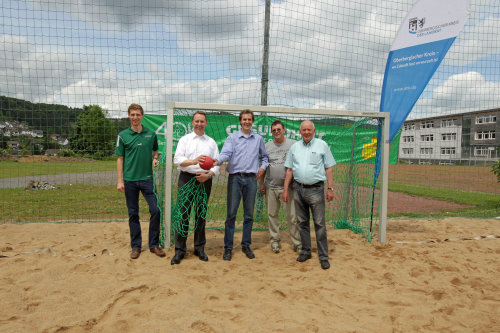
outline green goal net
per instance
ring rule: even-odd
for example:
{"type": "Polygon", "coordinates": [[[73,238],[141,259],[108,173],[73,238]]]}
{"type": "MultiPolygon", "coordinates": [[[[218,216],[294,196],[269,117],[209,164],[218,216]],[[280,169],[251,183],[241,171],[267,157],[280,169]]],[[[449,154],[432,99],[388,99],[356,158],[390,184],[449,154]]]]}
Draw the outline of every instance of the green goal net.
{"type": "MultiPolygon", "coordinates": [[[[361,234],[370,241],[375,231],[375,226],[379,221],[380,198],[378,186],[374,188],[375,157],[377,144],[378,122],[381,114],[359,113],[349,112],[347,117],[345,112],[330,110],[324,110],[260,107],[253,107],[255,115],[253,130],[264,138],[266,142],[273,139],[271,132],[271,123],[278,119],[284,123],[286,130],[286,137],[297,141],[301,140],[299,129],[302,120],[309,119],[315,123],[316,132],[315,136],[327,142],[337,163],[333,168],[334,182],[334,200],[326,205],[326,222],[338,228],[346,228],[361,234]]],[[[230,106],[226,106],[226,110],[210,109],[211,105],[201,104],[196,107],[190,105],[185,108],[173,108],[173,122],[169,131],[167,115],[146,115],[143,120],[144,125],[157,131],[162,156],[166,156],[161,167],[165,172],[157,186],[160,200],[165,204],[164,199],[170,197],[169,213],[165,222],[170,225],[170,240],[175,230],[185,233],[179,226],[179,212],[182,205],[190,204],[193,210],[199,209],[199,205],[205,198],[195,196],[194,203],[186,203],[184,199],[188,194],[183,189],[179,190],[177,184],[179,173],[175,165],[168,166],[168,162],[172,161],[178,140],[184,135],[192,131],[192,116],[196,110],[203,109],[207,115],[207,126],[204,132],[214,139],[221,150],[225,140],[230,133],[239,129],[238,110],[231,110],[230,106]],[[172,155],[166,151],[171,139],[172,155]],[[170,181],[168,186],[164,177],[169,177],[170,181]]],[[[226,214],[226,199],[228,175],[223,164],[220,169],[220,174],[214,178],[207,213],[207,228],[224,229],[226,214]]],[[[268,226],[266,201],[263,195],[257,194],[254,212],[254,230],[267,230],[268,226]]],[[[240,204],[235,227],[242,229],[243,210],[240,204]]],[[[284,211],[280,210],[280,228],[286,229],[287,224],[284,211]]],[[[195,229],[194,213],[191,213],[189,232],[195,229]]],[[[189,191],[196,191],[196,187],[192,186],[189,191]]]]}

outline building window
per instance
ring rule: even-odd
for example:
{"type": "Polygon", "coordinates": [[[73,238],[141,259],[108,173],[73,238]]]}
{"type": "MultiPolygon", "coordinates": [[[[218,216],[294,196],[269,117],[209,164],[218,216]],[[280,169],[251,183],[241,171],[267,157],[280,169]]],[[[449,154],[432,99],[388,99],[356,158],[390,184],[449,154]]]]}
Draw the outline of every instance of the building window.
{"type": "Polygon", "coordinates": [[[421,135],[421,141],[425,141],[430,142],[428,141],[433,141],[433,134],[429,134],[425,135],[421,135]]]}
{"type": "Polygon", "coordinates": [[[457,119],[445,119],[447,120],[442,120],[441,125],[441,127],[450,127],[457,126],[457,119]]]}
{"type": "Polygon", "coordinates": [[[412,155],[414,153],[414,149],[412,148],[403,148],[402,151],[404,155],[412,155]]]}
{"type": "Polygon", "coordinates": [[[496,115],[487,115],[483,116],[477,116],[475,119],[475,124],[483,124],[492,123],[496,123],[496,115]]]}
{"type": "Polygon", "coordinates": [[[474,156],[483,156],[487,157],[488,155],[488,151],[489,151],[488,147],[475,147],[474,154],[474,156]]]}
{"type": "Polygon", "coordinates": [[[456,141],[457,134],[455,133],[443,133],[445,134],[441,134],[441,140],[444,141],[456,141]]]}
{"type": "Polygon", "coordinates": [[[414,136],[403,136],[403,142],[414,142],[414,136]]]}
{"type": "Polygon", "coordinates": [[[454,156],[456,152],[456,148],[452,147],[448,148],[448,147],[446,148],[441,148],[441,155],[450,155],[454,156]]]}
{"type": "Polygon", "coordinates": [[[478,140],[492,140],[496,138],[496,134],[495,131],[480,131],[475,133],[475,139],[478,140]]]}
{"type": "Polygon", "coordinates": [[[413,123],[411,124],[405,124],[404,126],[404,130],[414,130],[415,128],[415,124],[413,123]]]}
{"type": "Polygon", "coordinates": [[[425,121],[427,122],[420,123],[420,129],[431,128],[435,127],[434,126],[434,122],[432,121],[425,121]]]}
{"type": "Polygon", "coordinates": [[[431,155],[433,152],[433,148],[420,148],[420,154],[425,155],[431,155]]]}

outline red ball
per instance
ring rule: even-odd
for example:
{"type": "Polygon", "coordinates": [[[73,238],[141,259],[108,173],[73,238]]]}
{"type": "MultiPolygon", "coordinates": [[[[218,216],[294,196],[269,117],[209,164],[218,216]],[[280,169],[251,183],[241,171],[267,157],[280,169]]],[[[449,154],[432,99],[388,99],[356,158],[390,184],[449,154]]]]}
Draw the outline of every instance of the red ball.
{"type": "Polygon", "coordinates": [[[212,168],[213,166],[214,160],[209,156],[205,156],[204,162],[200,164],[200,167],[205,170],[208,170],[212,168]]]}

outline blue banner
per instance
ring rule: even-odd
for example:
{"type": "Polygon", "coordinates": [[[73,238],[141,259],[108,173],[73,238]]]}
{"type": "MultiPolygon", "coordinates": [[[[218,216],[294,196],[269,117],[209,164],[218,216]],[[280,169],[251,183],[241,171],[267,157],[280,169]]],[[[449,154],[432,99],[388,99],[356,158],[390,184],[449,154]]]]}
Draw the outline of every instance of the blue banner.
{"type": "MultiPolygon", "coordinates": [[[[456,37],[468,20],[470,13],[470,0],[418,0],[410,10],[401,24],[391,47],[386,66],[381,96],[380,112],[390,112],[389,144],[393,141],[410,112],[453,43],[456,37]]],[[[375,167],[374,187],[379,176],[381,160],[379,144],[377,150],[375,167]]],[[[379,125],[378,142],[381,142],[381,129],[379,125]]]]}
{"type": "Polygon", "coordinates": [[[390,52],[387,63],[381,100],[380,111],[390,112],[390,131],[389,142],[391,142],[403,124],[411,110],[434,73],[440,64],[455,38],[452,38],[444,40],[405,48],[390,52]]]}
{"type": "Polygon", "coordinates": [[[470,8],[469,0],[419,0],[411,9],[402,23],[395,38],[387,61],[381,97],[380,112],[390,112],[390,126],[389,143],[394,138],[431,78],[443,59],[460,31],[468,19],[470,8]]]}

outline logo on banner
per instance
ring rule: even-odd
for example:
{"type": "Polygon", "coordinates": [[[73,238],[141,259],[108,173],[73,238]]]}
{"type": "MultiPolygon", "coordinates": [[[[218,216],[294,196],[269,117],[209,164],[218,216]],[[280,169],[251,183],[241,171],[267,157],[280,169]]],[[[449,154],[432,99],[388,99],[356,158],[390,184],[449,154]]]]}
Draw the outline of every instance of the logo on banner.
{"type": "Polygon", "coordinates": [[[438,33],[442,33],[443,29],[448,29],[454,26],[459,24],[459,20],[456,20],[435,25],[429,27],[425,27],[426,23],[426,18],[424,17],[422,18],[416,17],[409,19],[408,28],[408,32],[411,34],[416,35],[416,37],[422,37],[438,33]]]}
{"type": "Polygon", "coordinates": [[[189,132],[186,126],[182,123],[178,122],[174,122],[173,127],[173,140],[176,141],[180,140],[181,136],[182,137],[189,132]]]}
{"type": "MultiPolygon", "coordinates": [[[[190,124],[187,124],[187,126],[181,122],[174,122],[173,127],[173,139],[175,144],[178,142],[180,138],[186,134],[191,132],[192,130],[190,124]]],[[[166,122],[164,122],[156,129],[155,133],[162,136],[166,138],[166,122]]],[[[163,140],[159,145],[164,144],[163,140]]]]}
{"type": "Polygon", "coordinates": [[[417,17],[416,17],[409,20],[409,33],[414,34],[416,34],[418,30],[423,28],[425,24],[425,17],[424,17],[420,19],[417,17]]]}
{"type": "Polygon", "coordinates": [[[362,153],[362,157],[365,159],[375,158],[376,157],[377,145],[377,138],[372,138],[371,141],[371,143],[365,144],[363,144],[362,153]]]}

